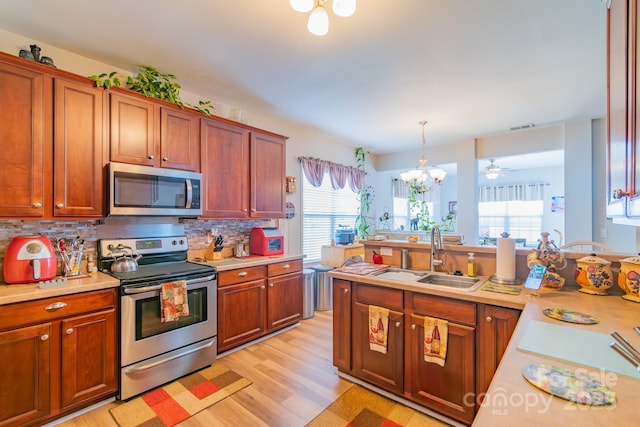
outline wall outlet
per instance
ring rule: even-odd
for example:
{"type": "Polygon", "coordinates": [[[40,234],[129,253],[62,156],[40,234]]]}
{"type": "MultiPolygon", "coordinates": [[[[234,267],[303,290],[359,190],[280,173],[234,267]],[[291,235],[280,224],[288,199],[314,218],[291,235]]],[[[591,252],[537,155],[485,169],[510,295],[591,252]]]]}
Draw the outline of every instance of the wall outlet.
{"type": "Polygon", "coordinates": [[[380,250],[380,254],[383,256],[392,256],[393,254],[393,249],[390,247],[381,247],[380,250]]]}

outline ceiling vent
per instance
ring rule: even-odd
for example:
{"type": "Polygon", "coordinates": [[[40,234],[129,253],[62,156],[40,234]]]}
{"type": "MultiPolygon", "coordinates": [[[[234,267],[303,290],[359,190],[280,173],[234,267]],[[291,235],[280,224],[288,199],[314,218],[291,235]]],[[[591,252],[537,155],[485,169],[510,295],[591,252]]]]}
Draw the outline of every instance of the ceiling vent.
{"type": "Polygon", "coordinates": [[[509,129],[512,131],[526,129],[535,127],[536,126],[532,123],[531,123],[523,125],[512,127],[509,129]]]}

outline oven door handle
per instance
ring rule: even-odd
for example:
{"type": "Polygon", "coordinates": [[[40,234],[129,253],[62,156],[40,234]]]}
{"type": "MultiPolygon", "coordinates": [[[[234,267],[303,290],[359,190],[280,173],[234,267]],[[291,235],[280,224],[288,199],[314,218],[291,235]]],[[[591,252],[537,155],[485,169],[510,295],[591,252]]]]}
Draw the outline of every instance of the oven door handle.
{"type": "Polygon", "coordinates": [[[169,362],[179,358],[211,347],[215,342],[215,338],[203,345],[189,350],[172,356],[149,364],[140,366],[125,368],[124,372],[127,374],[138,373],[155,367],[169,362]]]}
{"type": "MultiPolygon", "coordinates": [[[[123,290],[125,294],[136,294],[148,292],[153,291],[157,291],[161,290],[161,285],[156,285],[152,286],[138,288],[124,288],[123,290]]],[[[215,275],[212,275],[201,278],[186,280],[187,286],[194,284],[210,281],[215,279],[215,275]]]]}

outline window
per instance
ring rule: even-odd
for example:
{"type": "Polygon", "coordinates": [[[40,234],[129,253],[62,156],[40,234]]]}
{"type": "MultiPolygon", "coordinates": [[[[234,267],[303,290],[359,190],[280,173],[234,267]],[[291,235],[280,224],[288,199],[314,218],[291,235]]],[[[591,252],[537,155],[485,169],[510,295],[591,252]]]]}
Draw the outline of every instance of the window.
{"type": "Polygon", "coordinates": [[[325,171],[322,183],[319,187],[315,187],[310,184],[304,173],[302,174],[303,220],[303,252],[306,256],[305,262],[319,262],[321,258],[321,246],[330,245],[338,225],[354,228],[359,206],[356,193],[351,190],[348,185],[341,189],[336,190],[332,188],[329,172],[325,171]]]}
{"type": "MultiPolygon", "coordinates": [[[[431,200],[431,192],[421,193],[416,195],[417,203],[412,206],[410,202],[410,188],[399,179],[394,178],[392,183],[393,193],[393,220],[392,229],[397,230],[412,230],[412,219],[413,221],[413,227],[417,227],[419,222],[433,221],[434,204],[431,200]],[[425,217],[417,222],[423,201],[429,216],[428,221],[425,217]]],[[[434,189],[433,192],[440,190],[434,189]]]]}
{"type": "Polygon", "coordinates": [[[480,202],[478,206],[479,216],[479,226],[481,243],[485,243],[483,239],[488,238],[492,239],[498,237],[504,232],[509,233],[511,238],[518,240],[523,239],[521,246],[527,245],[531,246],[535,244],[542,230],[543,200],[535,200],[527,201],[515,200],[517,201],[484,202],[480,202]]]}

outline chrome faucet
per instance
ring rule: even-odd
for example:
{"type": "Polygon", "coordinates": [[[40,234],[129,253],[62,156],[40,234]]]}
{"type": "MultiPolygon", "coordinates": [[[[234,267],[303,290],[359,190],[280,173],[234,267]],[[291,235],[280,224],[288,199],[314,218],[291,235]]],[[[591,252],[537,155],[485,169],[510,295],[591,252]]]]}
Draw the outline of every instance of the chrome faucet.
{"type": "MultiPolygon", "coordinates": [[[[443,241],[439,227],[434,224],[431,229],[430,241],[431,245],[430,268],[431,271],[436,271],[436,267],[445,265],[445,260],[437,259],[437,251],[443,251],[444,249],[443,241]]],[[[445,258],[446,260],[446,253],[445,258]]]]}

